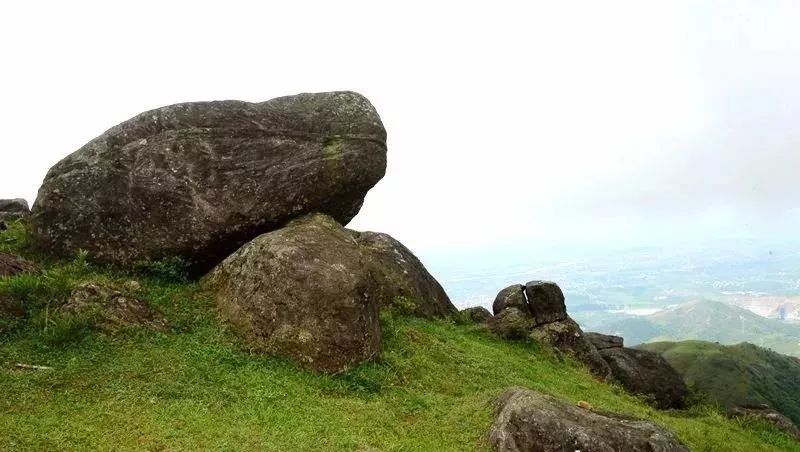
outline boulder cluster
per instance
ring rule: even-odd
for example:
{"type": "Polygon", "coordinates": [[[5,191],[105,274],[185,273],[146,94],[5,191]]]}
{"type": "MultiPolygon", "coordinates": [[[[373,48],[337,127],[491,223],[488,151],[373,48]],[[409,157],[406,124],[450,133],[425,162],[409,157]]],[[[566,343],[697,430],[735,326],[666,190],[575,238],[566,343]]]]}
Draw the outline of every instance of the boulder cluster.
{"type": "MultiPolygon", "coordinates": [[[[0,224],[28,217],[33,249],[54,257],[72,256],[83,250],[93,261],[125,269],[171,257],[186,262],[215,302],[219,312],[250,350],[288,358],[311,370],[335,374],[381,355],[380,311],[388,308],[424,318],[446,318],[458,313],[446,293],[411,250],[387,234],[355,231],[343,227],[358,213],[369,190],[384,176],[387,161],[386,133],[377,112],[367,99],[351,91],[287,96],[260,103],[229,101],[178,104],[148,111],[112,128],[57,164],[48,172],[31,212],[24,200],[0,200],[0,224]]],[[[533,281],[501,290],[489,311],[481,307],[464,310],[462,317],[482,324],[506,340],[532,339],[578,359],[600,378],[612,378],[634,393],[643,395],[660,408],[681,407],[686,391],[676,373],[656,354],[623,347],[622,338],[583,332],[567,313],[563,291],[553,282],[533,281]]],[[[686,451],[674,437],[656,425],[577,407],[528,390],[513,388],[500,397],[490,439],[496,450],[643,450],[686,451]]],[[[139,296],[135,281],[124,288],[91,283],[75,287],[61,311],[95,315],[101,328],[112,331],[130,324],[166,329],[168,323],[139,296]]],[[[0,252],[0,277],[40,271],[33,263],[0,252]]],[[[0,316],[20,311],[23,307],[0,299],[0,316]]]]}

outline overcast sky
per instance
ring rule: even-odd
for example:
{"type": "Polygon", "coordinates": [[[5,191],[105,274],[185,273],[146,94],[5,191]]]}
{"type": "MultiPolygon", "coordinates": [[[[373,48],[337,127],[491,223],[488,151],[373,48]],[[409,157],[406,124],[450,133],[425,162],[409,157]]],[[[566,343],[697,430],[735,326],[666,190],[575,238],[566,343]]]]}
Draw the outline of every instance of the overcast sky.
{"type": "Polygon", "coordinates": [[[385,178],[371,193],[352,227],[389,232],[421,252],[459,247],[490,247],[503,243],[645,241],[691,238],[702,240],[719,236],[796,234],[800,224],[800,2],[483,2],[302,2],[138,2],[116,2],[4,2],[0,8],[0,79],[2,139],[0,143],[0,196],[33,199],[48,168],[108,128],[144,110],[178,102],[220,99],[259,101],[300,92],[355,90],[369,97],[381,114],[389,135],[389,167],[385,178]]]}

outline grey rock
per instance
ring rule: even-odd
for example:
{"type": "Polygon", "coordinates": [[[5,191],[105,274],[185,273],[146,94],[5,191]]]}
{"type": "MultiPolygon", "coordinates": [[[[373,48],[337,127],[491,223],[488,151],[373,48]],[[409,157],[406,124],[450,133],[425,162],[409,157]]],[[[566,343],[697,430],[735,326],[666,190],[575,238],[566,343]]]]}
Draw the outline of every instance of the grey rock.
{"type": "Polygon", "coordinates": [[[572,356],[586,365],[593,374],[605,379],[611,377],[611,369],[598,351],[585,336],[577,323],[569,317],[563,320],[536,326],[530,330],[529,337],[536,341],[550,346],[561,352],[572,356]]]}
{"type": "Polygon", "coordinates": [[[526,339],[534,325],[534,320],[530,314],[515,307],[507,307],[498,314],[492,317],[489,321],[489,326],[492,332],[505,339],[512,340],[519,340],[526,339]]]}
{"type": "Polygon", "coordinates": [[[584,333],[586,337],[589,341],[593,345],[599,350],[611,348],[618,348],[623,347],[624,340],[621,336],[608,335],[599,333],[591,332],[584,333]]]}
{"type": "Polygon", "coordinates": [[[417,257],[404,245],[387,234],[371,232],[359,232],[351,231],[357,242],[374,261],[374,270],[381,289],[380,303],[382,307],[394,307],[412,315],[428,318],[452,316],[458,312],[439,282],[432,276],[417,257]]]}
{"type": "Polygon", "coordinates": [[[682,378],[661,355],[650,351],[626,348],[608,348],[599,351],[601,355],[609,365],[614,379],[632,393],[644,396],[654,407],[661,409],[678,409],[684,407],[688,391],[682,378]]]}
{"type": "Polygon", "coordinates": [[[491,313],[487,309],[482,306],[476,306],[474,307],[466,308],[460,311],[463,319],[470,322],[481,324],[489,322],[493,317],[491,313]]]}
{"type": "Polygon", "coordinates": [[[753,404],[730,409],[726,414],[731,417],[750,418],[760,419],[774,425],[779,429],[796,440],[800,442],[800,429],[786,416],[764,404],[753,404]]]}
{"type": "Polygon", "coordinates": [[[344,224],[357,214],[368,190],[384,176],[386,165],[386,133],[375,109],[364,96],[350,92],[331,92],[283,97],[260,103],[225,101],[185,103],[150,110],[114,127],[55,165],[47,174],[32,212],[32,243],[40,251],[60,256],[72,256],[79,249],[87,250],[94,261],[126,266],[145,261],[177,256],[190,260],[196,273],[209,269],[254,237],[279,228],[292,219],[313,212],[324,212],[344,224]]]}
{"type": "Polygon", "coordinates": [[[489,444],[498,452],[688,452],[687,448],[672,434],[663,428],[650,422],[617,415],[610,413],[597,412],[577,407],[543,394],[522,388],[514,387],[505,391],[497,400],[494,420],[488,435],[489,444]]]}
{"type": "Polygon", "coordinates": [[[11,276],[27,273],[39,273],[40,271],[39,267],[35,264],[20,257],[4,252],[0,252],[0,277],[11,276]]]}
{"type": "Polygon", "coordinates": [[[495,316],[508,307],[513,307],[525,312],[530,312],[528,305],[523,293],[524,286],[516,284],[505,288],[498,293],[493,303],[492,309],[495,316]]]}
{"type": "Polygon", "coordinates": [[[525,286],[525,292],[530,309],[538,325],[565,320],[567,316],[564,296],[559,286],[553,282],[545,281],[530,281],[525,286]]]}
{"type": "Polygon", "coordinates": [[[26,217],[31,213],[27,201],[24,199],[16,198],[18,199],[0,199],[0,221],[14,221],[26,217]]]}
{"type": "Polygon", "coordinates": [[[203,281],[203,286],[212,293],[222,314],[253,351],[291,358],[306,368],[332,374],[342,372],[358,364],[378,357],[381,349],[381,333],[378,314],[382,290],[376,277],[372,256],[356,240],[353,235],[330,217],[319,213],[290,222],[286,227],[262,235],[243,246],[217,266],[203,281]]]}

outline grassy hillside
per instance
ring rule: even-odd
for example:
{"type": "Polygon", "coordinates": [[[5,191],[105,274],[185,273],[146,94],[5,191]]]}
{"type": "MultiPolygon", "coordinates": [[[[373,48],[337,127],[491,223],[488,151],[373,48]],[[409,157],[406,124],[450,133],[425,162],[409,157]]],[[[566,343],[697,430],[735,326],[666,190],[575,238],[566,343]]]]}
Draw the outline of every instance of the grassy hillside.
{"type": "Polygon", "coordinates": [[[800,356],[800,325],[784,323],[778,320],[765,318],[745,309],[715,301],[703,300],[689,303],[646,316],[621,319],[590,325],[591,330],[624,336],[627,345],[659,341],[676,341],[700,339],[728,344],[748,342],[792,356],[800,356]]]}
{"type": "MultiPolygon", "coordinates": [[[[763,423],[728,420],[711,408],[699,407],[683,412],[658,412],[616,387],[599,382],[577,363],[560,361],[537,344],[504,342],[478,327],[445,321],[435,322],[386,314],[381,317],[385,337],[383,359],[338,376],[322,376],[303,371],[287,361],[244,353],[235,337],[220,325],[208,298],[193,284],[181,281],[179,268],[165,264],[153,265],[141,274],[131,275],[94,268],[79,257],[71,263],[50,263],[44,275],[0,279],[0,294],[24,300],[31,316],[23,322],[7,323],[0,344],[0,450],[255,450],[456,451],[488,449],[483,439],[491,420],[490,400],[504,388],[520,384],[574,402],[584,399],[597,408],[652,419],[673,431],[694,451],[800,451],[800,445],[763,423]],[[73,285],[85,280],[122,282],[134,277],[142,284],[144,297],[170,320],[171,328],[161,333],[134,327],[111,335],[96,331],[90,321],[58,314],[56,307],[73,285]],[[51,366],[54,370],[32,371],[15,369],[15,362],[51,366]]],[[[0,248],[25,251],[23,232],[16,230],[0,234],[0,248]]]]}
{"type": "Polygon", "coordinates": [[[645,343],[641,348],[661,353],[683,376],[689,386],[698,392],[708,394],[711,402],[718,403],[727,409],[748,403],[767,403],[800,425],[800,359],[786,356],[746,343],[729,346],[700,341],[645,343]]]}

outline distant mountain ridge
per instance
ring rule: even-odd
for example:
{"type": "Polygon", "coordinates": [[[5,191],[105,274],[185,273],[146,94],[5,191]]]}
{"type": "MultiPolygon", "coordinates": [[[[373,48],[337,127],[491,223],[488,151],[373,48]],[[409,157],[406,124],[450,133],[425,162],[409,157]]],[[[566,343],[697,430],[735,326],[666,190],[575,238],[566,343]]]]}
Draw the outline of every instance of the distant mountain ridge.
{"type": "Polygon", "coordinates": [[[590,326],[591,330],[623,336],[629,345],[659,341],[703,340],[725,344],[736,344],[742,342],[747,342],[785,354],[793,356],[800,356],[800,325],[783,322],[779,320],[762,317],[746,309],[720,302],[707,300],[702,300],[684,304],[645,316],[631,316],[618,319],[606,320],[590,326]]]}
{"type": "Polygon", "coordinates": [[[743,405],[765,403],[788,417],[796,424],[800,425],[800,359],[779,354],[748,343],[727,346],[703,341],[684,341],[682,342],[659,342],[639,345],[638,348],[659,353],[681,374],[690,389],[708,396],[710,400],[724,408],[730,409],[743,405]]]}

